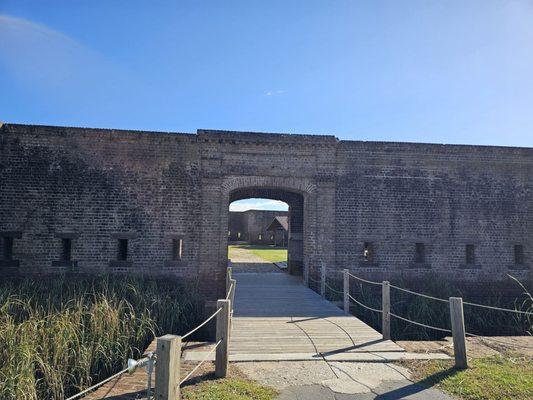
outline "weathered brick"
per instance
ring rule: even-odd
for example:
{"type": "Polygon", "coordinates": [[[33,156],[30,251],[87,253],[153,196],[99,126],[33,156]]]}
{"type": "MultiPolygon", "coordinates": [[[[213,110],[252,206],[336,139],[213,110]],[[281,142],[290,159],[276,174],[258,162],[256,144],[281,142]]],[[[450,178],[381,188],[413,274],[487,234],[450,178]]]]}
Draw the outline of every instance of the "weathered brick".
{"type": "Polygon", "coordinates": [[[528,148],[341,141],[332,136],[292,135],[198,130],[197,134],[170,133],[5,124],[0,128],[0,233],[21,232],[14,240],[13,259],[0,262],[3,273],[15,270],[25,273],[63,272],[71,268],[58,261],[61,253],[61,233],[74,234],[72,254],[74,272],[136,272],[204,278],[204,288],[215,298],[223,293],[228,225],[228,205],[232,201],[248,197],[265,197],[286,201],[291,207],[291,239],[293,258],[315,270],[324,263],[332,277],[338,269],[349,268],[372,279],[417,279],[434,273],[447,280],[483,283],[506,281],[508,272],[530,285],[533,250],[533,149],[528,148]],[[117,237],[128,234],[128,261],[117,261],[117,237]],[[426,243],[427,262],[422,265],[414,264],[414,247],[416,242],[426,243]],[[172,261],[172,237],[183,239],[182,259],[172,261]],[[364,242],[373,242],[375,252],[372,264],[365,263],[362,255],[364,242]],[[465,266],[465,244],[476,244],[476,263],[465,266]],[[514,266],[513,247],[516,243],[524,246],[524,265],[514,266]]]}

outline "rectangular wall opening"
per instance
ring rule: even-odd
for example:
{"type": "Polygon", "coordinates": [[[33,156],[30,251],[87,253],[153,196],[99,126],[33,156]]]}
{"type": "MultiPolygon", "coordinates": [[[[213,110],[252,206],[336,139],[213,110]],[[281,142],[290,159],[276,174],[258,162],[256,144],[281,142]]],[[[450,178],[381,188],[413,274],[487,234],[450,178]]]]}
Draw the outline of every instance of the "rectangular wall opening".
{"type": "Polygon", "coordinates": [[[12,260],[13,258],[13,241],[14,243],[13,237],[8,236],[4,236],[6,237],[3,237],[3,259],[6,260],[12,260]]]}
{"type": "Polygon", "coordinates": [[[62,241],[62,247],[61,260],[64,261],[71,261],[72,257],[72,239],[68,238],[63,238],[62,241]]]}
{"type": "Polygon", "coordinates": [[[415,243],[415,262],[418,263],[425,263],[426,261],[426,253],[425,244],[423,243],[415,243]]]}
{"type": "Polygon", "coordinates": [[[118,242],[118,253],[117,258],[119,261],[123,261],[127,260],[128,256],[128,239],[119,239],[118,242]]]}
{"type": "Polygon", "coordinates": [[[475,264],[476,261],[475,246],[474,244],[467,244],[465,247],[465,262],[467,265],[471,265],[475,264]]]}
{"type": "Polygon", "coordinates": [[[514,264],[517,265],[522,265],[525,263],[524,250],[523,245],[517,244],[518,245],[514,245],[514,264]]]}

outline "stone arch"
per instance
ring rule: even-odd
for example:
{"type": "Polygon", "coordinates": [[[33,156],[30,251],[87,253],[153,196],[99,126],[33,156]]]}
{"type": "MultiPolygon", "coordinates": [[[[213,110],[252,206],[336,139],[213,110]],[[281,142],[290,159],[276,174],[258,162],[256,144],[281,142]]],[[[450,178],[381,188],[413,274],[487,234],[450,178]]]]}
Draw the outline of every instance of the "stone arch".
{"type": "Polygon", "coordinates": [[[300,193],[304,195],[308,195],[315,192],[316,186],[310,179],[306,178],[280,177],[258,176],[231,176],[224,179],[221,185],[223,195],[229,196],[229,193],[238,189],[242,189],[250,187],[265,188],[270,188],[290,191],[300,193]]]}
{"type": "Polygon", "coordinates": [[[289,206],[289,221],[288,267],[289,273],[296,275],[302,275],[306,256],[305,248],[311,248],[310,241],[313,236],[311,232],[311,223],[313,219],[310,213],[313,209],[310,205],[313,201],[316,186],[308,179],[300,178],[244,176],[238,177],[229,177],[223,180],[221,187],[222,196],[221,225],[224,229],[221,233],[222,251],[221,258],[227,258],[227,233],[229,204],[234,201],[254,197],[285,201],[289,206]]]}

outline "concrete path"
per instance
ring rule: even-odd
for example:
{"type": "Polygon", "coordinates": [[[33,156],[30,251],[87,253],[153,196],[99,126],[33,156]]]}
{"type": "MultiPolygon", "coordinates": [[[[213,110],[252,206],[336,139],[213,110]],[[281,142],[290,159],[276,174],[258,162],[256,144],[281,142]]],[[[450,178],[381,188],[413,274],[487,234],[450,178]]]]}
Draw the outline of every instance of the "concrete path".
{"type": "Polygon", "coordinates": [[[344,400],[391,399],[432,400],[453,400],[451,397],[437,390],[413,383],[410,379],[410,372],[406,368],[390,363],[362,363],[328,362],[262,362],[260,363],[239,363],[235,364],[245,375],[265,385],[277,388],[281,392],[277,400],[344,400]]]}

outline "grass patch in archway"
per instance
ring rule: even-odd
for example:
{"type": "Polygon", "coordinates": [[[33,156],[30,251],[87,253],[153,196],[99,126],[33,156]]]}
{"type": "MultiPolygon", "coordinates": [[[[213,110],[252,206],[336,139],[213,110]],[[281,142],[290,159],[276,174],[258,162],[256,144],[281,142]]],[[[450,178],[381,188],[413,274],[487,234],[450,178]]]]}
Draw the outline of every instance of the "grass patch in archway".
{"type": "Polygon", "coordinates": [[[241,244],[237,245],[228,245],[228,258],[233,259],[235,256],[235,249],[241,249],[246,250],[258,257],[261,258],[267,262],[273,263],[287,261],[287,248],[283,248],[269,245],[258,245],[241,244]]]}

